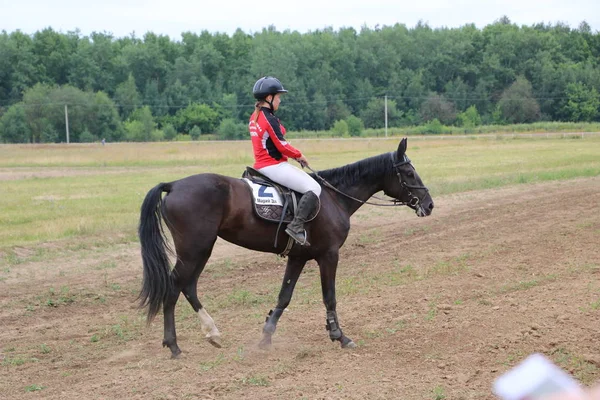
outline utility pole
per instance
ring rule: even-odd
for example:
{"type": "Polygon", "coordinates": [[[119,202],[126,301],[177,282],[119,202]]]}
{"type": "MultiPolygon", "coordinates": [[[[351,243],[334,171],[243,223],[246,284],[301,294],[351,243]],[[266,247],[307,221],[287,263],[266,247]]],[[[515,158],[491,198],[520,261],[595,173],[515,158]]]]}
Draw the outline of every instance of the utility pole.
{"type": "Polygon", "coordinates": [[[68,114],[67,106],[65,103],[65,114],[66,132],[66,140],[67,144],[70,142],[69,137],[69,131],[68,114]]]}
{"type": "Polygon", "coordinates": [[[385,136],[387,139],[388,133],[388,112],[387,99],[387,95],[385,95],[384,107],[385,121],[385,136]]]}

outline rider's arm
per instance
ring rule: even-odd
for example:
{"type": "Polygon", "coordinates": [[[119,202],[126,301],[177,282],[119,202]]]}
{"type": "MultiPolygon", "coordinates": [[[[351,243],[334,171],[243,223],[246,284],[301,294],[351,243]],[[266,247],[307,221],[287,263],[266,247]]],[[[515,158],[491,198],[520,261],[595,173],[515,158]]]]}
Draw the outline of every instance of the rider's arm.
{"type": "Polygon", "coordinates": [[[281,126],[279,121],[274,115],[267,113],[263,113],[266,119],[267,123],[266,129],[273,143],[279,152],[286,156],[290,158],[298,158],[302,157],[302,153],[297,149],[287,142],[284,137],[284,131],[281,126]]]}

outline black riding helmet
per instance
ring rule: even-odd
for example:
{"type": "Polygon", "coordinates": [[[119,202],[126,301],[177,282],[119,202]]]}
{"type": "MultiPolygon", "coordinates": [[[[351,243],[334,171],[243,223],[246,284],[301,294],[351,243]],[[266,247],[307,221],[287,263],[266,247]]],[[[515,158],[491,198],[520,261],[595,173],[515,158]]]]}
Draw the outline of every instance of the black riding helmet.
{"type": "Polygon", "coordinates": [[[281,83],[277,78],[268,76],[261,78],[254,84],[253,93],[254,97],[258,100],[263,100],[269,95],[273,95],[279,93],[287,93],[288,91],[284,89],[283,85],[281,83]]]}

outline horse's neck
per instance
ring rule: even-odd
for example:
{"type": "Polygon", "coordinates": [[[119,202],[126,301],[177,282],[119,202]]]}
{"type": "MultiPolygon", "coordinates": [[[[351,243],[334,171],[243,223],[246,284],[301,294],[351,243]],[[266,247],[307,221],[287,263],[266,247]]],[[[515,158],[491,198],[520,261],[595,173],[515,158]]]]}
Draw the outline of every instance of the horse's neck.
{"type": "Polygon", "coordinates": [[[345,193],[360,201],[358,201],[348,198],[345,196],[341,196],[340,200],[347,211],[349,215],[353,215],[371,196],[383,189],[383,184],[378,180],[374,180],[374,182],[362,182],[359,184],[347,189],[345,193]]]}
{"type": "Polygon", "coordinates": [[[386,177],[392,170],[392,160],[388,153],[372,157],[349,165],[324,171],[322,171],[322,177],[335,187],[340,193],[335,193],[336,201],[351,215],[355,212],[375,193],[383,189],[386,177]]]}

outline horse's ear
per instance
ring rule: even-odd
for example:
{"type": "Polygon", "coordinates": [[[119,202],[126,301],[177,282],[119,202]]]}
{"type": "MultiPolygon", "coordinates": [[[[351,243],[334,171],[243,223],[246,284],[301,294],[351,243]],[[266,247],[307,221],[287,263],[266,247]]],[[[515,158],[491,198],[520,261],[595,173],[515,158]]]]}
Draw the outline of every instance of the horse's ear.
{"type": "Polygon", "coordinates": [[[399,160],[403,159],[404,156],[407,148],[407,138],[403,138],[400,143],[397,152],[398,158],[399,160]]]}

